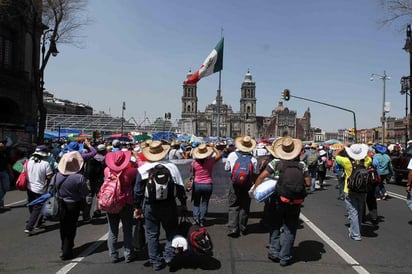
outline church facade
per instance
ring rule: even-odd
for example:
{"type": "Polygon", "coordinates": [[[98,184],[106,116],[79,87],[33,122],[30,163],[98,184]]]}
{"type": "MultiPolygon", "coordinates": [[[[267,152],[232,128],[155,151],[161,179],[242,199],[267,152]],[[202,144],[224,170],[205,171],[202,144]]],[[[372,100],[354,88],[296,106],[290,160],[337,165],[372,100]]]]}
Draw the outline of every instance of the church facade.
{"type": "MultiPolygon", "coordinates": [[[[245,76],[240,89],[240,94],[239,111],[234,111],[232,107],[226,104],[222,98],[220,90],[217,91],[217,95],[212,104],[207,105],[203,112],[198,109],[197,84],[183,84],[183,95],[181,99],[182,104],[181,115],[181,127],[184,132],[193,132],[194,135],[204,137],[210,136],[229,137],[235,138],[239,136],[249,135],[254,138],[275,138],[281,136],[287,135],[304,140],[312,140],[310,117],[310,109],[306,110],[302,118],[297,118],[297,113],[283,106],[283,102],[279,102],[278,106],[273,110],[270,116],[256,116],[256,85],[252,78],[252,74],[248,71],[245,76]]],[[[188,72],[187,78],[191,77],[191,72],[188,72]]]]}

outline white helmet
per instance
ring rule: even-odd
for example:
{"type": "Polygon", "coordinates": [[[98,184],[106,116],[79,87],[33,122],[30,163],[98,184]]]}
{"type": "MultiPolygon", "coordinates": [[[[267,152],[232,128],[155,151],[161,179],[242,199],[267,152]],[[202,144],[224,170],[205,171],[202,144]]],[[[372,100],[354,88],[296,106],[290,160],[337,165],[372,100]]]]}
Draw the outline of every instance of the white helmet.
{"type": "Polygon", "coordinates": [[[180,235],[176,235],[173,239],[171,244],[174,249],[175,247],[176,252],[182,252],[187,251],[188,247],[188,244],[187,239],[180,235]]]}

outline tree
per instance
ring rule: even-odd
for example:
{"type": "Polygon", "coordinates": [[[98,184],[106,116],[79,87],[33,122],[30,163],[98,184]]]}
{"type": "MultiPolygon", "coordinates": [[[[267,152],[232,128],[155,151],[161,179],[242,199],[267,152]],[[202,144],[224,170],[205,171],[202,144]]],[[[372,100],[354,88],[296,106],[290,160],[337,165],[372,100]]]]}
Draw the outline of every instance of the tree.
{"type": "Polygon", "coordinates": [[[385,12],[383,19],[378,22],[383,26],[391,24],[396,22],[403,31],[405,26],[405,25],[411,21],[412,17],[412,0],[380,0],[380,4],[385,12]]]}
{"type": "MultiPolygon", "coordinates": [[[[56,43],[62,43],[71,44],[76,46],[80,45],[79,30],[84,26],[91,22],[85,13],[88,2],[87,0],[42,0],[41,18],[42,22],[47,28],[48,37],[44,37],[43,38],[43,42],[47,42],[45,38],[50,41],[46,50],[45,44],[42,44],[42,54],[41,63],[37,71],[38,71],[35,78],[35,91],[39,115],[39,126],[37,139],[38,143],[42,143],[44,134],[47,115],[47,110],[44,105],[43,101],[44,83],[44,72],[49,60],[50,56],[56,49],[56,43]]],[[[38,22],[34,22],[34,26],[38,24],[38,22]]],[[[35,10],[37,14],[40,10],[35,10]]],[[[46,35],[45,31],[42,35],[46,35]]],[[[36,37],[35,33],[32,37],[36,37]]]]}

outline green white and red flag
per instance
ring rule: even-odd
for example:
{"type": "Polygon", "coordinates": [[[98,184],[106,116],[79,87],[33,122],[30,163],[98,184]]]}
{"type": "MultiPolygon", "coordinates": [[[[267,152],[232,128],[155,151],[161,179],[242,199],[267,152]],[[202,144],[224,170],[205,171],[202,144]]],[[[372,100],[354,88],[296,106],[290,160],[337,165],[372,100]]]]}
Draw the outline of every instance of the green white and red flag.
{"type": "Polygon", "coordinates": [[[220,38],[222,39],[220,40],[212,51],[207,57],[199,69],[199,70],[192,74],[184,83],[187,84],[195,84],[202,78],[210,75],[217,72],[221,71],[223,68],[223,56],[224,42],[224,38],[220,38]]]}

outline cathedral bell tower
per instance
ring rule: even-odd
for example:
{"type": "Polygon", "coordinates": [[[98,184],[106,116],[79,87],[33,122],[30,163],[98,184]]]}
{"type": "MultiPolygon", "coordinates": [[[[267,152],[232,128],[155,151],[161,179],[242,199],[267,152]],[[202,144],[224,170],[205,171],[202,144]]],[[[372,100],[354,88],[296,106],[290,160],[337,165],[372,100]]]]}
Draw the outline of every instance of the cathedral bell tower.
{"type": "MultiPolygon", "coordinates": [[[[197,84],[188,84],[184,83],[183,86],[182,107],[181,113],[181,117],[183,121],[184,125],[185,132],[192,132],[194,135],[197,131],[197,115],[198,109],[197,84]]],[[[187,73],[186,79],[188,79],[193,73],[189,70],[188,75],[187,73]]]]}
{"type": "MultiPolygon", "coordinates": [[[[256,87],[255,83],[252,79],[249,69],[245,76],[241,87],[240,108],[240,118],[242,122],[243,127],[242,128],[242,135],[253,135],[257,132],[256,117],[256,93],[255,95],[256,87]]],[[[255,135],[251,137],[256,137],[255,135]]]]}

